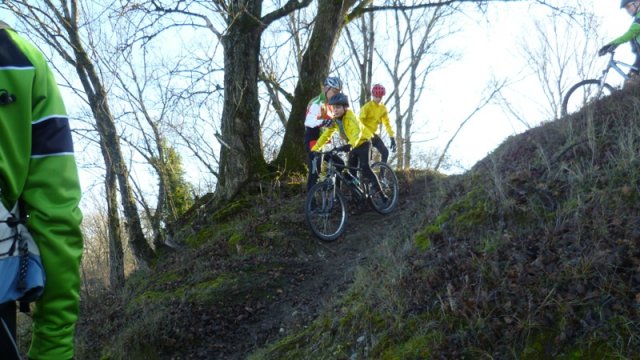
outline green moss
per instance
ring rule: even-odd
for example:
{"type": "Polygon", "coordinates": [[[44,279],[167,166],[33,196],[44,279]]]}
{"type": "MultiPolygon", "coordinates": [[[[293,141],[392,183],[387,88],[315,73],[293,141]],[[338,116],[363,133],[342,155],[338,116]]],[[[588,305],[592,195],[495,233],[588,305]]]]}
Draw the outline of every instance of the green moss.
{"type": "Polygon", "coordinates": [[[244,238],[244,234],[237,232],[232,234],[228,241],[229,246],[232,248],[236,248],[244,238]]]}
{"type": "Polygon", "coordinates": [[[263,234],[267,233],[278,232],[280,231],[276,225],[277,224],[269,223],[263,223],[256,226],[256,232],[259,234],[263,234]]]}
{"type": "Polygon", "coordinates": [[[218,303],[224,299],[225,292],[232,288],[238,284],[238,279],[228,274],[224,274],[213,279],[199,283],[192,287],[188,292],[186,296],[188,300],[196,303],[213,304],[218,303]]]}
{"type": "Polygon", "coordinates": [[[420,250],[425,251],[429,249],[431,245],[431,240],[430,236],[436,234],[440,234],[440,229],[434,225],[432,225],[427,227],[421,231],[416,233],[414,236],[414,242],[420,250]]]}
{"type": "Polygon", "coordinates": [[[497,236],[491,236],[483,237],[481,246],[476,250],[478,251],[485,254],[490,254],[496,252],[500,245],[502,241],[501,237],[496,235],[497,236]]]}
{"type": "Polygon", "coordinates": [[[199,247],[212,240],[215,234],[213,227],[207,227],[190,236],[185,239],[186,244],[191,247],[199,247]]]}
{"type": "Polygon", "coordinates": [[[381,359],[386,360],[393,360],[424,359],[430,358],[431,354],[429,350],[429,346],[433,341],[433,335],[427,335],[414,335],[405,341],[389,348],[381,355],[381,359]]]}
{"type": "Polygon", "coordinates": [[[432,224],[428,225],[414,235],[414,242],[419,249],[425,251],[429,249],[431,245],[433,237],[441,236],[442,232],[442,227],[448,220],[449,216],[449,212],[445,210],[437,217],[432,224]]]}
{"type": "Polygon", "coordinates": [[[587,360],[591,359],[596,360],[614,358],[620,358],[619,353],[608,343],[604,340],[600,339],[589,339],[589,336],[582,338],[568,348],[558,344],[556,340],[561,331],[556,328],[550,329],[539,330],[521,353],[520,358],[524,360],[544,359],[551,358],[561,360],[566,360],[583,359],[587,360]]]}
{"type": "Polygon", "coordinates": [[[414,235],[414,241],[417,247],[422,250],[427,250],[435,238],[442,236],[444,229],[451,231],[455,234],[465,234],[476,230],[477,226],[486,226],[495,215],[496,210],[496,206],[485,191],[480,188],[476,188],[443,209],[433,222],[414,235]]]}
{"type": "Polygon", "coordinates": [[[490,220],[493,215],[496,208],[494,203],[482,188],[475,188],[464,196],[449,206],[446,212],[451,214],[452,227],[456,228],[461,231],[467,232],[477,226],[485,224],[490,220]]]}
{"type": "Polygon", "coordinates": [[[248,201],[244,200],[239,200],[237,201],[233,201],[228,203],[222,208],[212,214],[209,219],[214,222],[221,221],[231,216],[239,213],[248,206],[248,201]]]}
{"type": "Polygon", "coordinates": [[[186,291],[186,287],[181,287],[170,291],[151,291],[153,290],[146,291],[132,299],[127,305],[126,310],[129,313],[135,313],[140,308],[148,306],[158,306],[171,301],[177,299],[184,297],[186,291]]]}
{"type": "Polygon", "coordinates": [[[160,273],[157,279],[159,283],[164,284],[170,283],[181,280],[181,274],[180,276],[178,272],[168,272],[164,274],[160,273]]]}
{"type": "Polygon", "coordinates": [[[249,243],[249,240],[246,238],[244,233],[236,232],[231,235],[228,241],[229,249],[230,253],[241,255],[239,254],[246,255],[253,254],[261,252],[262,250],[259,246],[249,243]]]}

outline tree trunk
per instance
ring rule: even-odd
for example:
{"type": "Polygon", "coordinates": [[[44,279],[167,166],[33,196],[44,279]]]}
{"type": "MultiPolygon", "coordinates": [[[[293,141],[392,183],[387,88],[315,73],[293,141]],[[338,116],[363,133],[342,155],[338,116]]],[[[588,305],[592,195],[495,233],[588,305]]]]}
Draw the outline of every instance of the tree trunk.
{"type": "MultiPolygon", "coordinates": [[[[116,178],[112,170],[112,164],[107,164],[106,168],[105,191],[107,203],[108,245],[109,273],[110,285],[112,289],[118,289],[123,285],[125,280],[124,267],[124,255],[122,241],[122,236],[118,211],[116,178]]],[[[101,144],[101,148],[105,159],[109,159],[106,152],[106,147],[101,144]]]]}
{"type": "Polygon", "coordinates": [[[111,164],[111,168],[106,170],[113,172],[118,182],[123,212],[126,219],[125,225],[127,230],[128,238],[135,257],[143,266],[155,257],[153,251],[149,245],[142,229],[141,222],[137,207],[129,181],[128,169],[121,151],[119,139],[113,119],[108,108],[106,93],[99,83],[92,82],[93,88],[99,90],[95,93],[88,93],[88,97],[98,126],[97,127],[100,134],[101,142],[105,144],[106,148],[106,155],[109,159],[105,159],[105,164],[111,164]]]}
{"type": "Polygon", "coordinates": [[[238,12],[221,40],[223,46],[225,70],[224,75],[224,100],[221,125],[221,153],[219,167],[219,180],[216,190],[217,197],[221,200],[227,200],[233,198],[242,187],[249,181],[259,179],[267,170],[262,150],[259,117],[260,106],[258,92],[259,56],[262,27],[257,21],[260,17],[260,1],[255,0],[246,2],[243,11],[238,12]]]}
{"type": "MultiPolygon", "coordinates": [[[[76,60],[75,67],[87,96],[96,123],[103,155],[108,172],[113,172],[118,182],[123,210],[126,221],[126,226],[130,244],[137,260],[143,265],[154,257],[153,251],[147,242],[143,232],[140,219],[128,176],[128,169],[120,147],[120,142],[112,115],[111,115],[107,99],[107,94],[93,64],[86,52],[80,40],[76,22],[68,29],[69,41],[73,48],[76,60]]],[[[109,224],[111,229],[116,224],[109,224]]]]}
{"type": "MultiPolygon", "coordinates": [[[[411,135],[415,102],[411,101],[408,105],[408,108],[406,114],[404,130],[405,131],[404,138],[408,140],[404,143],[403,152],[403,158],[402,169],[410,169],[411,167],[412,152],[411,135]]],[[[418,62],[412,63],[410,68],[409,95],[409,99],[416,99],[416,82],[417,80],[418,62]]],[[[411,48],[413,54],[415,52],[412,44],[411,48]]],[[[400,164],[399,160],[397,164],[400,164]]]]}
{"type": "Polygon", "coordinates": [[[304,129],[304,119],[308,102],[320,92],[323,80],[327,77],[334,48],[344,24],[345,15],[350,7],[354,4],[354,0],[339,1],[325,0],[318,0],[318,13],[315,19],[315,23],[308,47],[303,56],[297,85],[295,89],[294,96],[282,146],[275,162],[276,166],[287,171],[304,171],[306,162],[306,152],[303,145],[304,129]]]}
{"type": "Polygon", "coordinates": [[[126,227],[130,245],[137,260],[143,265],[154,258],[154,254],[145,237],[142,228],[140,219],[129,181],[128,170],[124,157],[121,150],[119,137],[108,104],[106,91],[92,64],[83,48],[77,33],[69,33],[77,60],[76,69],[85,91],[96,122],[97,128],[100,138],[101,147],[104,147],[103,152],[105,163],[108,167],[107,171],[114,173],[118,182],[126,227]]]}

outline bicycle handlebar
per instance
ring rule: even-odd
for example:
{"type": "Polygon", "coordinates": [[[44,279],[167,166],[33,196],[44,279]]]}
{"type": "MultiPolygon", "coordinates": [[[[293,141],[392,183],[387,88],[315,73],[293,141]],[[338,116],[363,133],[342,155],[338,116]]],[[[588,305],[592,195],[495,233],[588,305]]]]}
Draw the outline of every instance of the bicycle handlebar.
{"type": "Polygon", "coordinates": [[[335,147],[327,151],[318,151],[314,152],[320,155],[331,155],[340,153],[345,151],[338,150],[339,148],[340,147],[335,147]]]}

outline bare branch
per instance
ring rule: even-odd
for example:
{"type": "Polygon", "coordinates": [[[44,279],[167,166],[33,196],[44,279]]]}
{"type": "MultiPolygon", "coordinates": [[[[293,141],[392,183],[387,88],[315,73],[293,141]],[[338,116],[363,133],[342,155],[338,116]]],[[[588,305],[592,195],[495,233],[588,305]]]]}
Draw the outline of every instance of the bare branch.
{"type": "Polygon", "coordinates": [[[445,146],[435,166],[434,165],[434,170],[437,171],[443,162],[448,151],[451,145],[462,129],[479,111],[485,107],[499,94],[501,90],[505,85],[506,81],[500,82],[494,82],[492,85],[493,88],[490,90],[490,94],[480,101],[474,110],[460,123],[458,127],[445,146]]]}
{"type": "Polygon", "coordinates": [[[264,16],[263,16],[261,20],[265,27],[269,26],[273,22],[295,11],[306,7],[310,4],[312,0],[304,0],[300,1],[296,0],[289,0],[284,6],[264,16]]]}

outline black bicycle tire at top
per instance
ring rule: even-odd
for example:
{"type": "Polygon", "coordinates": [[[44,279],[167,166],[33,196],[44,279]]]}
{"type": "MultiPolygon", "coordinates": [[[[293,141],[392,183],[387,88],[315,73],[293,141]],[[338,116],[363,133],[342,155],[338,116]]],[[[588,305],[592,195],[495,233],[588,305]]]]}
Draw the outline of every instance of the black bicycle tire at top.
{"type": "MultiPolygon", "coordinates": [[[[562,102],[561,115],[563,117],[567,115],[567,110],[568,104],[572,94],[579,88],[586,85],[593,85],[591,84],[599,85],[601,80],[595,79],[587,79],[579,82],[573,85],[568,91],[562,102]]],[[[605,83],[604,86],[611,94],[615,91],[614,87],[607,83],[605,83]]]]}
{"type": "MultiPolygon", "coordinates": [[[[396,175],[392,168],[388,164],[381,162],[376,162],[371,164],[372,170],[380,167],[384,168],[388,171],[392,178],[395,185],[395,191],[391,200],[390,204],[383,208],[379,208],[375,202],[370,198],[371,204],[375,211],[383,215],[386,215],[390,213],[397,207],[399,199],[399,194],[400,190],[399,187],[399,183],[396,175]]],[[[381,181],[381,179],[378,180],[381,181]]]]}

